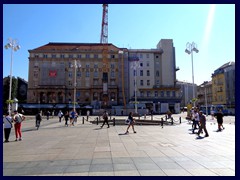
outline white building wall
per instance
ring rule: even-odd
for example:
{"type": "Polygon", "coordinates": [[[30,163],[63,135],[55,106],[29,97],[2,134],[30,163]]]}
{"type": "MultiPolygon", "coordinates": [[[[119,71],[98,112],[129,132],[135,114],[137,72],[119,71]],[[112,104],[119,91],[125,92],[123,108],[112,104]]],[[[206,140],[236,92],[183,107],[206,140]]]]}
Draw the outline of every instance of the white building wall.
{"type": "Polygon", "coordinates": [[[162,68],[161,67],[162,73],[161,73],[162,75],[162,85],[174,85],[175,71],[175,66],[174,62],[175,62],[174,58],[174,54],[173,41],[172,39],[161,39],[158,44],[157,47],[158,49],[162,49],[163,51],[161,64],[162,68]]]}

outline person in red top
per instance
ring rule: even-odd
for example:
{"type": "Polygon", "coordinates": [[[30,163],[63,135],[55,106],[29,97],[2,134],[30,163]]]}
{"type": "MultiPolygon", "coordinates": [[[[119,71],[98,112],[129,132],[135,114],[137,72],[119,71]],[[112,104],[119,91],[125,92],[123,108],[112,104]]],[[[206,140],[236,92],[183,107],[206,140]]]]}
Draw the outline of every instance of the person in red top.
{"type": "Polygon", "coordinates": [[[21,141],[22,139],[21,128],[21,124],[24,119],[25,121],[25,116],[17,112],[19,111],[15,110],[14,111],[13,121],[15,122],[14,126],[15,130],[16,140],[14,141],[19,141],[17,140],[21,141]],[[18,138],[19,136],[19,140],[18,138]]]}

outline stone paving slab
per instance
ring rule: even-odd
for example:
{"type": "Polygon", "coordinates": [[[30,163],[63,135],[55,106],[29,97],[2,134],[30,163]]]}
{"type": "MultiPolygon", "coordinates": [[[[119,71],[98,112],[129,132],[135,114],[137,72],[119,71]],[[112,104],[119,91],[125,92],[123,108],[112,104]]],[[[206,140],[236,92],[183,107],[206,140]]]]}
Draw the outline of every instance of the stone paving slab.
{"type": "Polygon", "coordinates": [[[75,126],[64,127],[64,122],[58,122],[58,118],[54,117],[48,121],[44,120],[39,130],[35,129],[33,120],[23,122],[23,141],[14,142],[14,128],[12,131],[9,143],[3,143],[3,175],[6,176],[235,176],[235,122],[235,118],[230,117],[228,122],[226,117],[225,130],[216,133],[217,127],[215,120],[208,120],[207,127],[210,136],[205,138],[203,133],[201,138],[197,138],[196,134],[192,134],[191,129],[191,125],[187,121],[183,119],[181,124],[176,124],[172,126],[153,126],[149,125],[145,126],[135,125],[136,133],[135,135],[130,128],[128,136],[123,133],[126,131],[127,126],[112,126],[108,129],[105,125],[101,130],[100,125],[92,124],[86,121],[83,125],[80,120],[75,126]]]}

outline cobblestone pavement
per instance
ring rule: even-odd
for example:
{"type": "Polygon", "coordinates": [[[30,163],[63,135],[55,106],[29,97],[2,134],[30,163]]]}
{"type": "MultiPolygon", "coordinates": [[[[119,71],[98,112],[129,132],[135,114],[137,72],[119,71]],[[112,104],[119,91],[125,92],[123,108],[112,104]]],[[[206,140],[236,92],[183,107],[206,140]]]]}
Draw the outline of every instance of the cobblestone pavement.
{"type": "MultiPolygon", "coordinates": [[[[83,125],[81,117],[75,126],[64,127],[64,121],[58,123],[58,118],[54,117],[49,120],[43,120],[40,129],[36,130],[34,126],[35,122],[32,117],[27,117],[27,120],[23,122],[23,140],[15,142],[14,129],[12,131],[9,143],[3,143],[3,175],[6,176],[103,176],[235,176],[235,116],[224,116],[224,130],[220,132],[216,132],[217,128],[216,120],[211,120],[211,116],[208,116],[207,128],[210,136],[205,138],[203,133],[199,139],[196,134],[192,134],[191,126],[185,118],[185,114],[174,115],[174,125],[160,126],[159,125],[135,126],[136,133],[135,135],[130,127],[129,134],[125,135],[127,125],[119,125],[100,128],[101,123],[98,125],[85,121],[83,125]],[[178,122],[179,117],[182,117],[182,124],[178,122]]],[[[154,116],[155,119],[159,119],[163,116],[154,116]]],[[[123,120],[127,117],[115,117],[123,120]]],[[[96,118],[92,116],[90,120],[96,118]]],[[[151,117],[146,117],[149,121],[151,117]]]]}

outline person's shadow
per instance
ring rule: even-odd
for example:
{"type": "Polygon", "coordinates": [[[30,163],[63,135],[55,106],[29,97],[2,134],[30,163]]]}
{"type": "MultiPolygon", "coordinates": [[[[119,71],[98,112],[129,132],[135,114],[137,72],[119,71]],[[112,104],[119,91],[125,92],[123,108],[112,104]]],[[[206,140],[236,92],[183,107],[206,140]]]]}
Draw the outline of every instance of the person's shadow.
{"type": "Polygon", "coordinates": [[[125,133],[124,133],[120,133],[117,135],[129,135],[125,133]]]}

